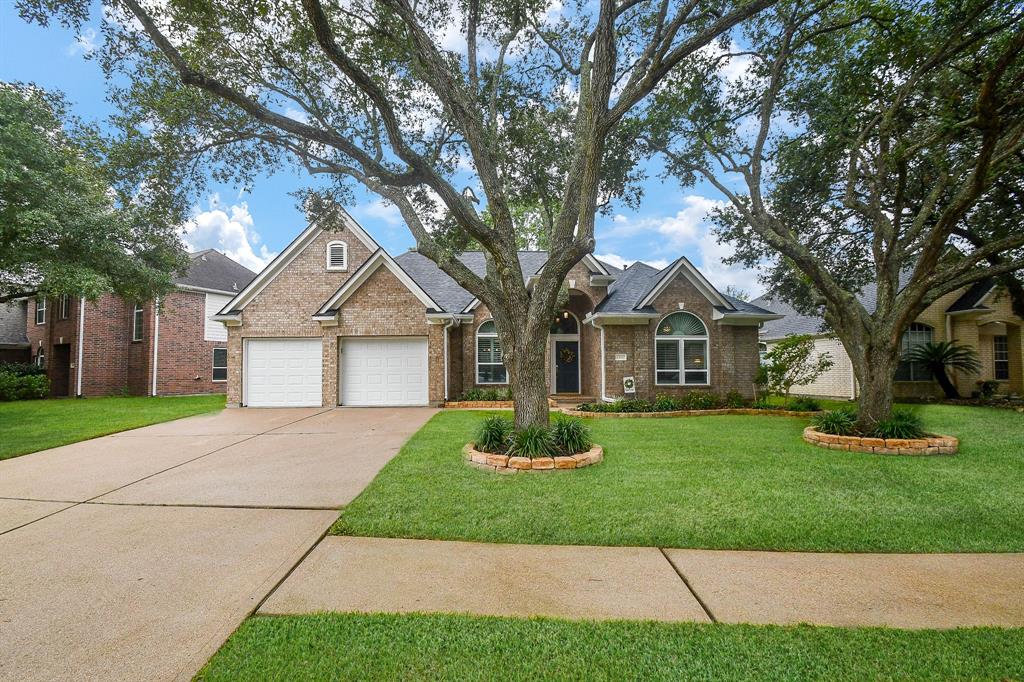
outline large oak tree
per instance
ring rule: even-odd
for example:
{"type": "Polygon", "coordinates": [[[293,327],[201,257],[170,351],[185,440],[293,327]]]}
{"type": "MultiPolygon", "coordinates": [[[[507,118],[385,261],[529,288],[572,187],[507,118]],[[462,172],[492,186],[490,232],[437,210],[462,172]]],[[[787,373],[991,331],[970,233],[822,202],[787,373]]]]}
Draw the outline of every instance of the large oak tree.
{"type": "MultiPolygon", "coordinates": [[[[644,126],[654,90],[703,49],[776,0],[611,0],[552,3],[545,0],[187,0],[105,0],[105,43],[101,58],[115,82],[128,82],[112,94],[124,113],[119,123],[128,130],[152,129],[148,134],[129,134],[135,160],[157,180],[195,188],[203,181],[206,164],[214,166],[217,179],[246,183],[257,173],[291,162],[326,180],[317,190],[343,196],[353,180],[395,205],[417,241],[417,249],[487,305],[494,316],[515,401],[517,425],[548,422],[543,353],[559,290],[569,269],[594,248],[595,213],[612,198],[637,198],[636,131],[644,126]],[[515,251],[524,228],[550,249],[549,261],[529,291],[515,251]],[[460,247],[471,240],[486,252],[487,275],[478,277],[455,257],[460,247]],[[462,191],[468,183],[483,192],[479,206],[462,191]]],[[[54,15],[75,27],[88,18],[89,0],[21,0],[22,16],[45,23],[54,15]]]]}
{"type": "Polygon", "coordinates": [[[747,72],[727,82],[708,81],[715,60],[709,59],[705,73],[687,73],[658,94],[663,120],[645,135],[649,145],[667,155],[670,172],[687,184],[702,176],[729,198],[728,207],[718,215],[719,235],[737,243],[737,261],[768,266],[767,285],[803,310],[821,310],[850,356],[860,388],[859,425],[867,431],[890,414],[902,332],[934,299],[990,276],[1020,287],[1013,273],[1024,267],[1024,226],[1019,212],[1021,159],[1024,152],[1024,5],[1002,0],[907,0],[833,3],[810,0],[788,0],[746,23],[740,54],[750,62],[747,72]],[[867,306],[855,295],[869,282],[878,288],[874,307],[867,306]]]}

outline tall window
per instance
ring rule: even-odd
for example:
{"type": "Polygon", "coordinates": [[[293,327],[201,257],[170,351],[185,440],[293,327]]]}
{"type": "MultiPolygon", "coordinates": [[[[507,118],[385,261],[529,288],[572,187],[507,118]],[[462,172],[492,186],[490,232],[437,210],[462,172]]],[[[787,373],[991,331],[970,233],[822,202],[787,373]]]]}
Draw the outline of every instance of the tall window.
{"type": "Polygon", "coordinates": [[[343,271],[347,269],[347,243],[340,241],[333,241],[327,244],[327,270],[334,271],[343,271]]]}
{"type": "Polygon", "coordinates": [[[1005,335],[993,336],[994,354],[994,373],[995,379],[1004,381],[1009,379],[1009,352],[1008,337],[1005,335]]]}
{"type": "MultiPolygon", "coordinates": [[[[917,322],[911,324],[903,334],[901,342],[901,356],[905,356],[914,349],[932,341],[933,335],[933,327],[917,322]]],[[[900,360],[895,377],[895,381],[933,381],[933,375],[922,363],[900,360]]]]}
{"type": "Polygon", "coordinates": [[[658,324],[655,343],[656,359],[656,385],[709,385],[709,375],[708,332],[703,322],[696,316],[687,312],[677,312],[666,317],[658,324]]]}
{"type": "Polygon", "coordinates": [[[141,341],[143,337],[143,309],[141,305],[136,302],[133,313],[132,336],[132,341],[141,341]]]}
{"type": "Polygon", "coordinates": [[[502,361],[502,351],[500,342],[498,338],[494,321],[486,321],[480,325],[477,331],[476,378],[478,384],[504,384],[508,382],[506,369],[502,361]]]}
{"type": "Polygon", "coordinates": [[[35,304],[35,321],[37,325],[43,325],[46,321],[46,298],[37,298],[35,304]]]}
{"type": "Polygon", "coordinates": [[[59,302],[59,319],[69,319],[69,296],[65,294],[60,297],[59,302]]]}
{"type": "Polygon", "coordinates": [[[217,382],[223,382],[227,380],[227,348],[213,348],[212,381],[217,382]]]}

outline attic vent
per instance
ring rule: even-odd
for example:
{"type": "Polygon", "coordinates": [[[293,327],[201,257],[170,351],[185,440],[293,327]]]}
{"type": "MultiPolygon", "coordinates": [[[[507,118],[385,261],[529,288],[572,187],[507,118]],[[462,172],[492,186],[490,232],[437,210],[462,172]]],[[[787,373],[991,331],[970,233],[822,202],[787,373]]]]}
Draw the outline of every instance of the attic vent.
{"type": "Polygon", "coordinates": [[[327,244],[327,270],[336,271],[343,271],[347,269],[347,246],[345,242],[337,241],[333,241],[327,244]]]}
{"type": "Polygon", "coordinates": [[[234,291],[238,291],[238,287],[237,282],[234,282],[232,285],[232,290],[234,291]]]}
{"type": "Polygon", "coordinates": [[[202,261],[207,261],[207,258],[205,254],[204,254],[200,257],[202,261]]]}

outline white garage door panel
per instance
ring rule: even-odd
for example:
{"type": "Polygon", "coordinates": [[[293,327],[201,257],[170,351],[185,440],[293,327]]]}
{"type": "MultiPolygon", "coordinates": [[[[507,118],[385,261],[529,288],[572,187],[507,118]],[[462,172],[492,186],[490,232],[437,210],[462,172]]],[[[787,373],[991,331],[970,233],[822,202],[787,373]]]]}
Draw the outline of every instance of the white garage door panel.
{"type": "Polygon", "coordinates": [[[247,397],[246,404],[253,407],[277,407],[320,406],[322,402],[322,341],[318,338],[293,338],[289,339],[249,339],[246,343],[246,366],[244,379],[247,397]]]}
{"type": "Polygon", "coordinates": [[[345,338],[342,343],[342,355],[341,368],[342,404],[353,406],[377,406],[424,405],[428,404],[427,342],[425,338],[392,339],[370,338],[345,338]]]}

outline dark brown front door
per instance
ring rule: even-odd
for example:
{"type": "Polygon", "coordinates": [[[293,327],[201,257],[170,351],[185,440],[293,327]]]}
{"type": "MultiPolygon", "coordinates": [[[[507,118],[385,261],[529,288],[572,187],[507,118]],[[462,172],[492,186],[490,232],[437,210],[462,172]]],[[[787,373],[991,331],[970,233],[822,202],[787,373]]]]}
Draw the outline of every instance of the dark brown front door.
{"type": "Polygon", "coordinates": [[[50,395],[56,397],[69,395],[71,346],[68,344],[58,344],[53,346],[52,356],[49,360],[49,369],[48,374],[51,382],[50,395]]]}
{"type": "Polygon", "coordinates": [[[580,393],[579,370],[579,341],[572,341],[556,340],[554,349],[555,353],[555,393],[580,393]]]}

